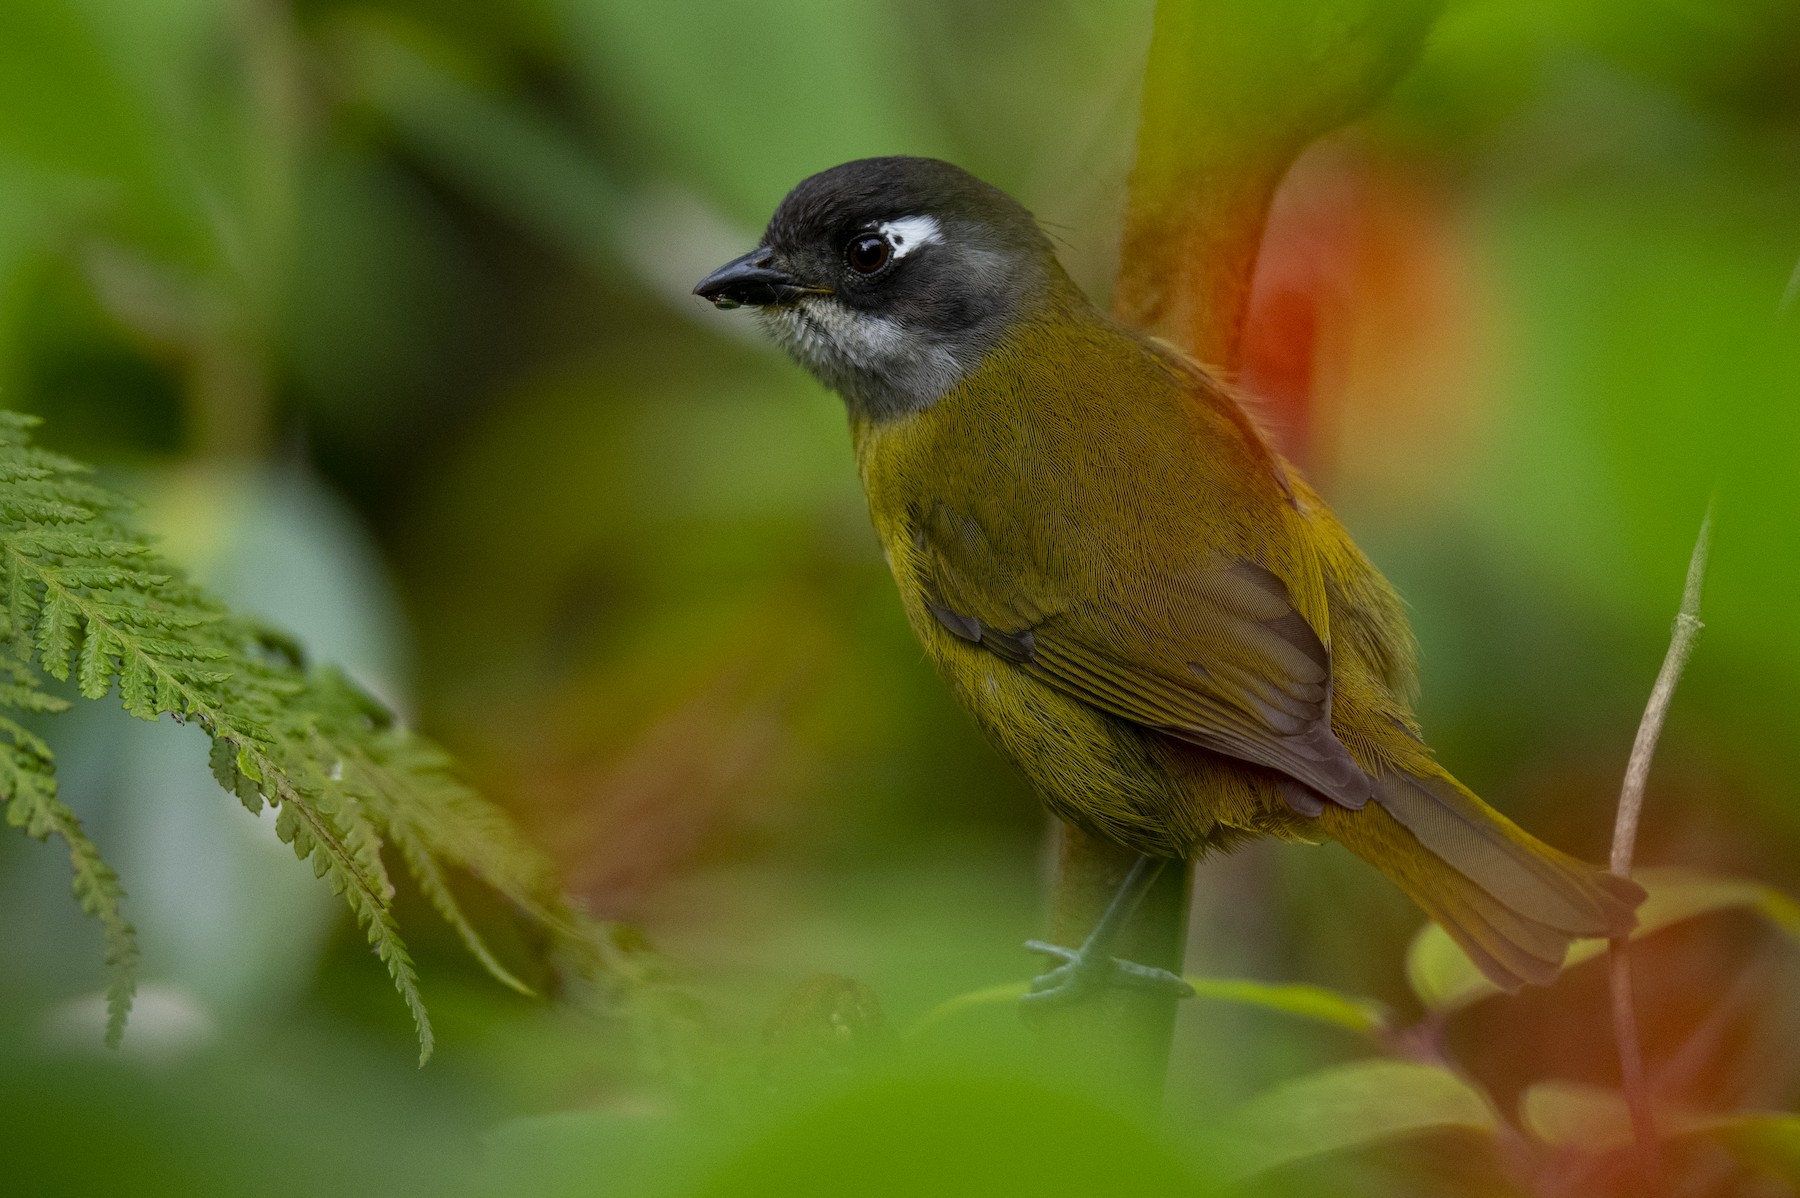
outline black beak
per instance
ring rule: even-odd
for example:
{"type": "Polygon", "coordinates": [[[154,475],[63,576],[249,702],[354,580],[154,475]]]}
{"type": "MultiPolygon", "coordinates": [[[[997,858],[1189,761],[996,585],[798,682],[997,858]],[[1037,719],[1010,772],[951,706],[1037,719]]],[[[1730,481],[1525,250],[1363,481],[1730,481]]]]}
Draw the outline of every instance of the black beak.
{"type": "Polygon", "coordinates": [[[773,265],[776,257],[768,247],[759,247],[713,271],[694,288],[694,293],[708,300],[721,309],[735,308],[743,305],[767,306],[791,302],[803,294],[829,294],[828,289],[802,285],[789,274],[773,265]]]}

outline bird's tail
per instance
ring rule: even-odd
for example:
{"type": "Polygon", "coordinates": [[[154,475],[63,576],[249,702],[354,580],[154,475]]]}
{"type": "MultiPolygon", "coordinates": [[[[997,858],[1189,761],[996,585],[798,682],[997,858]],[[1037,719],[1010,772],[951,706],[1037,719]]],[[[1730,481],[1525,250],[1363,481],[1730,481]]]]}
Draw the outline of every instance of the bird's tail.
{"type": "Polygon", "coordinates": [[[1635,909],[1645,896],[1641,887],[1575,859],[1530,836],[1447,775],[1420,777],[1397,771],[1376,778],[1375,802],[1355,811],[1327,803],[1319,819],[1327,833],[1386,874],[1447,931],[1491,980],[1510,992],[1524,983],[1544,985],[1556,977],[1572,939],[1627,935],[1635,923],[1635,909]]]}

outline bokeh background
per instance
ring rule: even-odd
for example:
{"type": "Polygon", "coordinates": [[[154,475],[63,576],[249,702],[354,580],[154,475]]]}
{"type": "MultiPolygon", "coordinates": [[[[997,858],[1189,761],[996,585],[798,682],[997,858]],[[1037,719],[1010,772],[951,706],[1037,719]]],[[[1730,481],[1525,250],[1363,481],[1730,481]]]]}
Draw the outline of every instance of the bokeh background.
{"type": "MultiPolygon", "coordinates": [[[[1026,974],[1041,912],[1045,823],[1027,789],[954,708],[910,638],[863,511],[839,402],[687,289],[745,247],[792,182],[847,158],[904,151],[953,158],[1032,205],[1096,298],[1109,290],[1150,24],[1150,2],[612,0],[11,0],[0,7],[0,404],[45,416],[41,437],[138,497],[167,550],[234,603],[293,629],[443,740],[552,855],[593,911],[640,927],[690,989],[710,1042],[745,1045],[813,974],[853,977],[900,1027],[950,995],[1026,974]]],[[[1278,198],[1253,305],[1244,376],[1271,427],[1409,601],[1423,648],[1423,723],[1447,763],[1494,804],[1571,852],[1603,858],[1618,781],[1710,496],[1718,530],[1702,638],[1653,775],[1640,861],[1708,866],[1800,890],[1800,44],[1793,0],[1461,0],[1390,102],[1306,154],[1278,198]]],[[[652,1172],[655,1103],[631,1082],[618,1033],[492,987],[421,908],[409,926],[441,1030],[439,1059],[416,1073],[399,1006],[330,894],[206,777],[200,736],[90,704],[54,729],[65,793],[122,875],[146,949],[146,990],[121,1053],[99,1051],[100,937],[76,912],[54,849],[0,839],[0,1082],[10,1168],[50,1193],[93,1193],[129,1178],[176,1193],[540,1192],[568,1182],[531,1173],[555,1122],[514,1118],[598,1105],[632,1118],[606,1168],[652,1172]]],[[[1388,884],[1335,848],[1258,846],[1199,871],[1189,971],[1331,985],[1408,1007],[1401,956],[1421,917],[1388,884]]],[[[1719,1041],[1686,1084],[1696,1099],[1792,1109],[1800,1091],[1800,971],[1750,918],[1718,917],[1645,944],[1642,1011],[1653,1058],[1707,1031],[1719,1041]]],[[[1453,1031],[1470,1068],[1504,1095],[1541,1076],[1613,1081],[1596,966],[1543,993],[1474,1010],[1453,1031]]],[[[1214,1005],[1187,1004],[1170,1078],[1177,1130],[1347,1048],[1325,1033],[1214,1005]]],[[[1377,1151],[1334,1164],[1330,1193],[1430,1192],[1459,1154],[1377,1151]]],[[[1002,1008],[943,1032],[950,1052],[1014,1051],[1025,1036],[1002,1008]]]]}

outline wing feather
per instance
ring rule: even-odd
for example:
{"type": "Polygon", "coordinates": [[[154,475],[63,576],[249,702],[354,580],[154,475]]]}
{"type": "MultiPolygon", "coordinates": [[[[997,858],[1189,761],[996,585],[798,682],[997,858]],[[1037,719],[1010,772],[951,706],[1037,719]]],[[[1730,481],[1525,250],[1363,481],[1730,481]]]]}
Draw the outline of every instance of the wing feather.
{"type": "MultiPolygon", "coordinates": [[[[1344,807],[1359,808],[1371,797],[1372,783],[1331,731],[1331,661],[1328,647],[1294,605],[1284,582],[1269,569],[1247,560],[1216,559],[1156,580],[1153,610],[1109,591],[1102,577],[1084,594],[1069,586],[1067,570],[1053,581],[1048,570],[1030,568],[1030,552],[1002,552],[979,522],[940,503],[918,527],[914,541],[927,559],[928,609],[954,635],[984,646],[1034,677],[1118,718],[1233,757],[1276,770],[1344,807]]],[[[1302,810],[1317,806],[1303,798],[1291,804],[1302,810]]]]}

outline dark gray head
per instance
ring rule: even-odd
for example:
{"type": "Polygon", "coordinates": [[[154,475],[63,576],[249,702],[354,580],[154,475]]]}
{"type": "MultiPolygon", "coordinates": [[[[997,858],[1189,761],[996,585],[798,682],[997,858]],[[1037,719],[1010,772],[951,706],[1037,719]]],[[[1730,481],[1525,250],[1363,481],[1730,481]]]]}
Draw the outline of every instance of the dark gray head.
{"type": "Polygon", "coordinates": [[[930,406],[982,360],[1009,326],[1072,288],[1056,262],[1052,247],[1029,212],[1009,196],[950,163],[925,158],[889,157],[851,161],[804,180],[779,205],[758,247],[709,275],[694,291],[720,307],[757,306],[771,334],[794,358],[863,413],[879,420],[930,406]]]}

